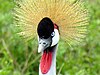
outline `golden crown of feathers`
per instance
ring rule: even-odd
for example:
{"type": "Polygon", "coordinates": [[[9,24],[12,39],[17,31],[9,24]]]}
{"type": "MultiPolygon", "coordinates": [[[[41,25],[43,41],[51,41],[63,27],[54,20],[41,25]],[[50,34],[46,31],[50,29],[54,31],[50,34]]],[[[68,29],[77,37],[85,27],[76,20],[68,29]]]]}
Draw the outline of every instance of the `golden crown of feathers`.
{"type": "Polygon", "coordinates": [[[26,40],[32,39],[32,38],[37,36],[37,28],[38,24],[41,20],[42,19],[45,17],[49,17],[52,21],[58,25],[59,27],[61,38],[65,40],[66,41],[70,44],[79,42],[83,37],[84,39],[87,30],[88,20],[89,22],[88,12],[86,8],[84,6],[84,2],[83,2],[79,0],[74,2],[70,2],[69,0],[18,0],[20,1],[15,1],[16,3],[16,8],[15,6],[14,11],[15,25],[20,29],[22,29],[17,33],[22,36],[26,39],[28,39],[26,40]]]}

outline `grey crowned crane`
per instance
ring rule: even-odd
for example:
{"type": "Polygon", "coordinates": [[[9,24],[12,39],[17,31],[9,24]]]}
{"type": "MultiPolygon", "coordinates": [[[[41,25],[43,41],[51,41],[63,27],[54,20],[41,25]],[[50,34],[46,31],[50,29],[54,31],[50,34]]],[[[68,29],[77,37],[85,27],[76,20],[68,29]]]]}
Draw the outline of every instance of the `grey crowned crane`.
{"type": "Polygon", "coordinates": [[[15,24],[17,27],[17,28],[21,29],[18,34],[24,37],[25,40],[29,40],[33,38],[38,36],[38,50],[39,54],[40,52],[42,53],[39,68],[39,75],[56,75],[56,55],[58,43],[60,38],[61,38],[65,41],[70,45],[78,43],[85,37],[85,34],[87,30],[88,20],[89,20],[88,13],[87,9],[84,7],[84,3],[80,0],[72,2],[69,0],[21,0],[17,1],[14,2],[16,2],[16,6],[14,10],[14,14],[15,24]]]}
{"type": "Polygon", "coordinates": [[[56,75],[56,49],[58,44],[59,38],[59,29],[57,25],[52,22],[49,18],[43,18],[40,22],[37,29],[37,32],[39,36],[39,40],[38,38],[39,43],[38,52],[42,52],[43,53],[41,59],[39,70],[39,75],[44,75],[44,74],[48,75],[52,75],[50,74],[55,75],[56,75]]]}

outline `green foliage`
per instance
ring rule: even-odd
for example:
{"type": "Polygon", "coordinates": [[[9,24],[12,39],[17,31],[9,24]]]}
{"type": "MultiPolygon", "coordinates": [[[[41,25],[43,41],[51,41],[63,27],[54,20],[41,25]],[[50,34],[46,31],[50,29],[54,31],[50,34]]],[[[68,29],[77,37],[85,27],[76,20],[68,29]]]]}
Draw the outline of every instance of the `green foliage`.
{"type": "MultiPolygon", "coordinates": [[[[35,38],[26,43],[19,37],[14,34],[14,29],[12,23],[13,25],[13,20],[11,12],[12,12],[15,4],[14,4],[13,0],[0,0],[0,75],[38,75],[38,66],[40,58],[40,56],[37,52],[37,41],[35,38]]],[[[90,24],[88,27],[88,34],[86,38],[79,46],[75,47],[69,47],[69,45],[68,44],[64,44],[64,41],[61,40],[59,44],[59,47],[57,53],[57,74],[62,75],[100,75],[100,0],[88,0],[87,4],[89,9],[90,15],[90,24]]]]}

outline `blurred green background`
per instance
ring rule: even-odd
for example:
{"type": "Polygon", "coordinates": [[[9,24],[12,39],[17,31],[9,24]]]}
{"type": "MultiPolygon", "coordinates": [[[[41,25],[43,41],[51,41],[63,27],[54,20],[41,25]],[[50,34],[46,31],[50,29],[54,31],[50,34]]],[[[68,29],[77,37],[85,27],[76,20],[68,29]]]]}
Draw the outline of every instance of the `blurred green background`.
{"type": "MultiPolygon", "coordinates": [[[[37,53],[37,41],[38,40],[34,39],[26,43],[19,37],[17,37],[14,33],[14,29],[12,23],[13,25],[13,18],[11,12],[15,5],[13,0],[0,0],[0,75],[38,75],[38,67],[40,58],[40,54],[37,53]]],[[[58,50],[57,55],[57,75],[100,75],[100,0],[85,0],[91,16],[90,17],[90,23],[88,29],[88,33],[87,37],[86,37],[84,42],[79,46],[72,48],[66,45],[65,45],[63,41],[60,41],[58,50]]]]}

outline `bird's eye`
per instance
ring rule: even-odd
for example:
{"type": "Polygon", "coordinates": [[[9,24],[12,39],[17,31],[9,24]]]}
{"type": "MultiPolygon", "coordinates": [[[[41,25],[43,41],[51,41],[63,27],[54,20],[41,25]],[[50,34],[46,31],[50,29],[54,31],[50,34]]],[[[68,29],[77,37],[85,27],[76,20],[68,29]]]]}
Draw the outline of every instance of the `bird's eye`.
{"type": "Polygon", "coordinates": [[[51,35],[52,37],[55,36],[55,32],[52,32],[51,35]]]}

